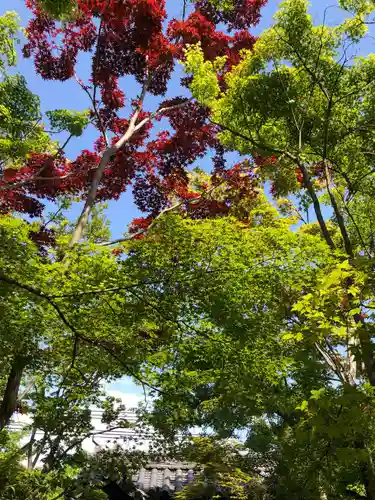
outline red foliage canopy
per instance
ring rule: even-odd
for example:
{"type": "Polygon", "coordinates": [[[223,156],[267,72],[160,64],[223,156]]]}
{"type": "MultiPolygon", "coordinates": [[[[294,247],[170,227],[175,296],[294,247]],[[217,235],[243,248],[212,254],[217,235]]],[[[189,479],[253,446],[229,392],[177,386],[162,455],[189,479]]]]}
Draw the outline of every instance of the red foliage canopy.
{"type": "MultiPolygon", "coordinates": [[[[260,10],[267,0],[234,0],[234,10],[226,12],[219,11],[207,0],[200,0],[195,3],[195,9],[185,20],[167,19],[165,0],[79,0],[74,20],[62,23],[54,20],[39,8],[38,0],[26,0],[27,5],[34,15],[27,28],[28,41],[23,50],[25,57],[33,57],[36,70],[44,79],[61,81],[76,77],[84,92],[89,95],[92,103],[91,118],[98,131],[98,138],[91,150],[84,149],[74,161],[68,161],[62,152],[55,155],[32,154],[23,168],[16,170],[8,170],[0,181],[0,210],[15,210],[37,216],[43,209],[42,199],[54,200],[58,195],[69,194],[87,196],[105,151],[114,146],[130,128],[132,116],[136,116],[134,133],[112,154],[105,166],[94,191],[95,200],[116,199],[132,184],[135,204],[147,214],[147,224],[170,203],[170,195],[185,200],[194,199],[198,195],[189,191],[187,169],[197,160],[213,150],[213,175],[225,175],[225,151],[216,139],[217,128],[209,122],[207,110],[193,101],[180,97],[161,101],[158,112],[152,114],[143,109],[143,96],[132,102],[132,114],[124,118],[125,95],[120,86],[120,77],[132,75],[143,89],[155,96],[163,96],[172,77],[176,61],[183,56],[183,50],[186,45],[200,41],[206,58],[211,59],[221,55],[228,55],[227,69],[238,62],[240,49],[253,47],[255,39],[247,30],[259,21],[260,10]],[[83,52],[92,52],[92,76],[87,85],[80,81],[75,72],[79,55],[83,52]],[[163,117],[168,121],[167,129],[156,134],[152,130],[155,121],[163,117]],[[218,23],[226,25],[227,33],[217,29],[218,23]],[[112,138],[106,143],[106,133],[112,138]]],[[[224,207],[211,208],[214,213],[225,212],[224,207]]],[[[228,178],[236,175],[234,171],[227,171],[228,178]]],[[[207,202],[204,210],[211,212],[207,202]]],[[[139,221],[135,221],[134,227],[139,226],[139,221]]]]}

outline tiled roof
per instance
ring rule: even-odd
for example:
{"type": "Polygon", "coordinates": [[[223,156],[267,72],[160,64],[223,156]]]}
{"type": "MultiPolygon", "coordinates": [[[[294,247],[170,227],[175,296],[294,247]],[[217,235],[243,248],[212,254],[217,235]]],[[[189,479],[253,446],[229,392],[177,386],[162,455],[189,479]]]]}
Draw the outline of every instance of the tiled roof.
{"type": "Polygon", "coordinates": [[[194,475],[194,468],[195,464],[191,463],[170,462],[166,463],[149,463],[146,467],[141,469],[137,475],[133,476],[133,480],[137,487],[145,492],[157,488],[164,489],[170,491],[177,491],[182,489],[184,485],[192,480],[194,475]]]}

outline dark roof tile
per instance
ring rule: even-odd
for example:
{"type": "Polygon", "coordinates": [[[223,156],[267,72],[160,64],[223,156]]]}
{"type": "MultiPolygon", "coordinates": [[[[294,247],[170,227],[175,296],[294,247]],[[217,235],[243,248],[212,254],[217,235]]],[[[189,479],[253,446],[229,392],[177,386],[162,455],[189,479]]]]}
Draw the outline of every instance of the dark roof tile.
{"type": "Polygon", "coordinates": [[[170,491],[179,491],[184,485],[192,480],[194,475],[194,470],[195,464],[191,463],[169,462],[164,463],[149,463],[146,467],[141,469],[137,474],[133,476],[133,480],[137,487],[144,491],[146,491],[158,488],[170,491]]]}

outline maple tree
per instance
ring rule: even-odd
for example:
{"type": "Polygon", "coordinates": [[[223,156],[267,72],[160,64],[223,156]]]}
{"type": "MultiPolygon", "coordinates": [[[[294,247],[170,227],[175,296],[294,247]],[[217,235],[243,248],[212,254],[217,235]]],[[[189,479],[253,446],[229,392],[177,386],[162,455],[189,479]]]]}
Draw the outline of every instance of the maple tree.
{"type": "Polygon", "coordinates": [[[75,77],[81,91],[89,97],[90,107],[87,112],[56,110],[48,113],[52,131],[68,131],[69,139],[81,135],[84,128],[89,125],[97,128],[98,138],[94,144],[90,144],[73,160],[66,159],[63,146],[54,152],[31,151],[24,165],[15,168],[11,165],[6,170],[1,181],[1,207],[11,209],[11,198],[18,200],[16,209],[35,216],[40,212],[40,201],[27,202],[28,198],[53,200],[62,195],[79,195],[86,201],[72,238],[72,245],[80,240],[94,204],[98,201],[117,199],[131,184],[135,203],[151,221],[170,205],[170,196],[177,196],[182,200],[188,200],[195,196],[189,189],[187,169],[210,150],[215,150],[213,174],[222,173],[225,169],[225,150],[216,139],[217,127],[209,122],[207,110],[192,99],[178,96],[163,100],[177,62],[187,45],[200,41],[207,59],[211,60],[219,56],[227,56],[226,71],[239,62],[240,50],[253,47],[255,39],[247,30],[259,21],[260,10],[265,1],[243,0],[229,3],[197,1],[187,18],[167,20],[165,0],[92,1],[87,0],[55,2],[28,0],[27,4],[33,15],[26,30],[28,41],[23,48],[23,55],[34,59],[36,70],[43,79],[63,81],[75,77]],[[90,81],[84,83],[75,72],[80,55],[85,52],[92,52],[90,81]],[[127,96],[121,88],[121,77],[133,76],[141,87],[138,96],[127,96]],[[161,97],[155,111],[145,109],[144,102],[148,94],[161,97]],[[154,122],[166,117],[169,123],[165,131],[153,133],[154,122]],[[232,33],[220,31],[216,26],[223,23],[232,33]],[[131,112],[126,116],[125,107],[130,104],[131,112]]]}

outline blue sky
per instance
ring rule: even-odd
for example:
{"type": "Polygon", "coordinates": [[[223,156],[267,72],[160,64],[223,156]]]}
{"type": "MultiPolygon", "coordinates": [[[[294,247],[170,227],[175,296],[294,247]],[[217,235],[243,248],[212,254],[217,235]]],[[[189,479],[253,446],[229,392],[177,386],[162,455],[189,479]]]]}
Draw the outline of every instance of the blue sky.
{"type": "MultiPolygon", "coordinates": [[[[21,72],[27,79],[30,90],[40,96],[42,109],[44,111],[63,108],[77,110],[82,110],[89,107],[88,98],[79,87],[75,81],[59,82],[44,81],[35,73],[32,60],[26,60],[20,57],[17,71],[21,72]]],[[[111,222],[111,229],[113,237],[117,238],[126,230],[127,224],[139,213],[132,202],[131,191],[124,194],[118,202],[109,202],[108,217],[111,222]]],[[[93,142],[97,136],[95,131],[88,129],[81,138],[77,138],[68,146],[67,155],[72,160],[84,148],[91,149],[93,142]]],[[[29,13],[24,4],[24,0],[1,0],[0,15],[9,10],[15,10],[20,14],[22,26],[26,26],[29,18],[29,13]]],[[[262,12],[262,18],[260,24],[252,31],[257,34],[270,25],[274,14],[280,2],[275,0],[270,0],[262,12]]],[[[313,0],[310,10],[316,23],[322,22],[324,10],[334,4],[333,0],[313,0]]],[[[112,389],[119,393],[133,393],[142,394],[142,390],[136,387],[131,381],[127,379],[112,385],[112,389]]],[[[122,88],[130,99],[136,96],[139,91],[139,86],[132,78],[128,77],[122,83],[122,88]]],[[[78,76],[84,80],[88,80],[90,68],[89,56],[85,55],[80,59],[77,69],[78,76]]],[[[181,18],[182,0],[167,0],[167,11],[169,17],[181,18]]],[[[336,24],[342,20],[343,14],[339,9],[334,7],[327,10],[327,16],[330,24],[336,24]]],[[[168,95],[181,95],[181,89],[179,89],[179,78],[177,74],[169,89],[168,95]]],[[[369,38],[362,47],[361,52],[372,52],[374,41],[369,38]]],[[[153,97],[145,103],[146,107],[154,108],[157,102],[153,97]]],[[[209,156],[199,165],[205,168],[209,168],[209,156]]],[[[78,215],[80,206],[74,208],[73,215],[78,215]]]]}

